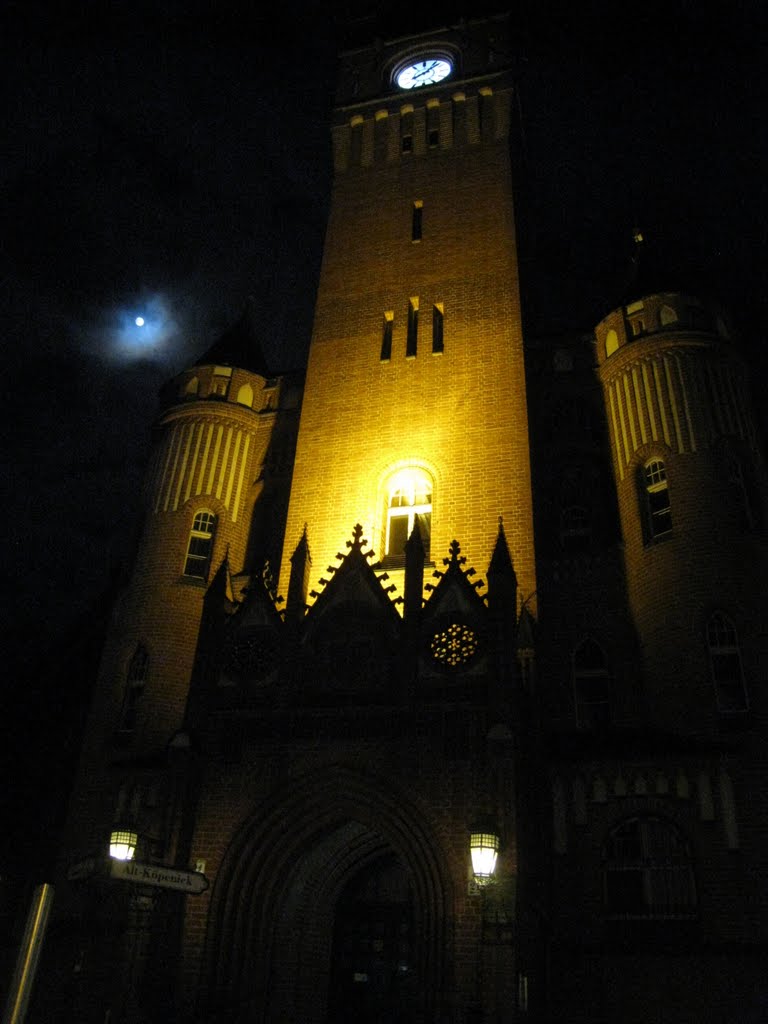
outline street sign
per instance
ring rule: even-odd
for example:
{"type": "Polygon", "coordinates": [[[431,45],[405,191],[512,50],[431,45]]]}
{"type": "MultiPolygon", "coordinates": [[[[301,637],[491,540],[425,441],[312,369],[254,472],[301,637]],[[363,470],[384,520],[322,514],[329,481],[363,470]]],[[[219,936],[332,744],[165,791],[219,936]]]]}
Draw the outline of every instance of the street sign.
{"type": "Polygon", "coordinates": [[[173,889],[191,894],[200,894],[208,888],[209,882],[206,876],[201,873],[197,872],[161,866],[145,864],[131,860],[127,861],[111,860],[111,877],[137,884],[173,889]]]}

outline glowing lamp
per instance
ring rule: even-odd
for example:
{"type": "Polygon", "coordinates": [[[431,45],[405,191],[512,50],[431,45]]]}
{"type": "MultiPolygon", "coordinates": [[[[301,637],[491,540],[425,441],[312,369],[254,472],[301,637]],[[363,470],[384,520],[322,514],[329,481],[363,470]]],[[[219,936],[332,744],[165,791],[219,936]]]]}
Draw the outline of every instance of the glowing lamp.
{"type": "Polygon", "coordinates": [[[133,859],[135,854],[138,838],[137,833],[129,829],[119,828],[112,831],[110,837],[109,853],[111,858],[123,861],[128,861],[133,859]]]}
{"type": "Polygon", "coordinates": [[[470,850],[473,872],[475,880],[478,885],[487,885],[494,876],[500,844],[500,838],[495,828],[487,822],[474,826],[470,831],[470,850]]]}

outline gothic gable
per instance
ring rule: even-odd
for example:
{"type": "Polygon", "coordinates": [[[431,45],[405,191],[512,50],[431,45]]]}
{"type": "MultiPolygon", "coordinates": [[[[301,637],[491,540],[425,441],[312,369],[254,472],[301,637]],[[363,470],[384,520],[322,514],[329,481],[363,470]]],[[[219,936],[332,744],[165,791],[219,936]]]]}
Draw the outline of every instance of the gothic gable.
{"type": "Polygon", "coordinates": [[[338,555],[339,566],[328,566],[329,579],[320,580],[324,588],[304,620],[301,644],[306,670],[303,674],[304,688],[329,697],[352,693],[374,699],[386,699],[397,662],[403,623],[389,595],[394,588],[385,586],[386,574],[377,575],[370,563],[374,553],[365,549],[367,542],[362,536],[362,528],[359,524],[354,528],[352,540],[347,542],[348,553],[338,555]]]}
{"type": "Polygon", "coordinates": [[[423,610],[421,653],[422,671],[428,675],[436,672],[451,674],[482,671],[484,667],[488,632],[488,610],[485,602],[477,591],[485,585],[480,580],[472,581],[475,572],[474,568],[464,568],[467,559],[460,554],[460,545],[455,539],[450,546],[450,557],[443,559],[444,571],[436,570],[433,575],[438,579],[437,584],[427,584],[425,588],[431,592],[423,610]]]}

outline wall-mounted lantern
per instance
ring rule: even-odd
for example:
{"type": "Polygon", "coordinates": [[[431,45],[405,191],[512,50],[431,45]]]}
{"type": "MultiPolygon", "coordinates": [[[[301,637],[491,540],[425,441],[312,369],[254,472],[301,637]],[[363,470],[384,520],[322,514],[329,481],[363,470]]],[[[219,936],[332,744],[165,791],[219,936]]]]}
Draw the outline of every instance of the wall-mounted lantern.
{"type": "Polygon", "coordinates": [[[117,860],[125,861],[129,861],[133,859],[135,854],[138,841],[138,834],[134,831],[128,828],[117,828],[112,830],[110,835],[109,852],[110,857],[117,860]]]}
{"type": "Polygon", "coordinates": [[[500,838],[497,827],[491,822],[486,820],[478,823],[470,829],[470,850],[474,880],[480,886],[487,885],[494,877],[500,844],[500,838]]]}

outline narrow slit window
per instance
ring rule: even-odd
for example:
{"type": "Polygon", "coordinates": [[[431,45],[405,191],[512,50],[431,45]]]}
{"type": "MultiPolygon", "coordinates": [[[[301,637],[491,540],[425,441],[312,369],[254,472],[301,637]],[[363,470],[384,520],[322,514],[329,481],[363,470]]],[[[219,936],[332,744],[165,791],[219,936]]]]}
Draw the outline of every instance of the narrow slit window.
{"type": "Polygon", "coordinates": [[[350,155],[350,162],[352,166],[359,166],[362,161],[363,118],[359,116],[352,119],[351,124],[350,155]]]}
{"type": "Polygon", "coordinates": [[[423,205],[423,201],[417,200],[413,203],[412,218],[412,241],[416,242],[421,241],[422,237],[423,205]]]}
{"type": "Polygon", "coordinates": [[[415,358],[417,353],[418,321],[419,306],[418,297],[414,297],[410,299],[408,313],[407,343],[406,350],[406,358],[415,358]]]}
{"type": "Polygon", "coordinates": [[[725,714],[748,711],[748,701],[741,661],[739,642],[735,625],[727,616],[718,612],[711,616],[707,624],[707,641],[711,672],[716,691],[718,710],[725,714]]]}
{"type": "Polygon", "coordinates": [[[129,664],[118,728],[119,733],[130,733],[134,731],[136,725],[138,705],[145,688],[148,672],[149,658],[146,648],[139,643],[129,664]]]}
{"type": "Polygon", "coordinates": [[[579,728],[596,730],[608,727],[611,721],[611,682],[602,649],[593,640],[587,639],[580,644],[573,656],[573,670],[577,721],[579,728]]]}
{"type": "Polygon", "coordinates": [[[429,101],[427,107],[427,142],[429,149],[435,149],[439,147],[440,139],[439,125],[440,111],[439,102],[435,101],[429,101]]]}
{"type": "Polygon", "coordinates": [[[436,303],[433,307],[432,340],[432,351],[436,354],[444,352],[444,308],[442,303],[436,303]]]}
{"type": "Polygon", "coordinates": [[[392,349],[393,325],[394,312],[388,311],[384,315],[382,330],[381,361],[390,361],[392,349]]]}
{"type": "Polygon", "coordinates": [[[401,112],[401,153],[412,153],[414,148],[414,117],[412,107],[404,108],[401,112]]]}

